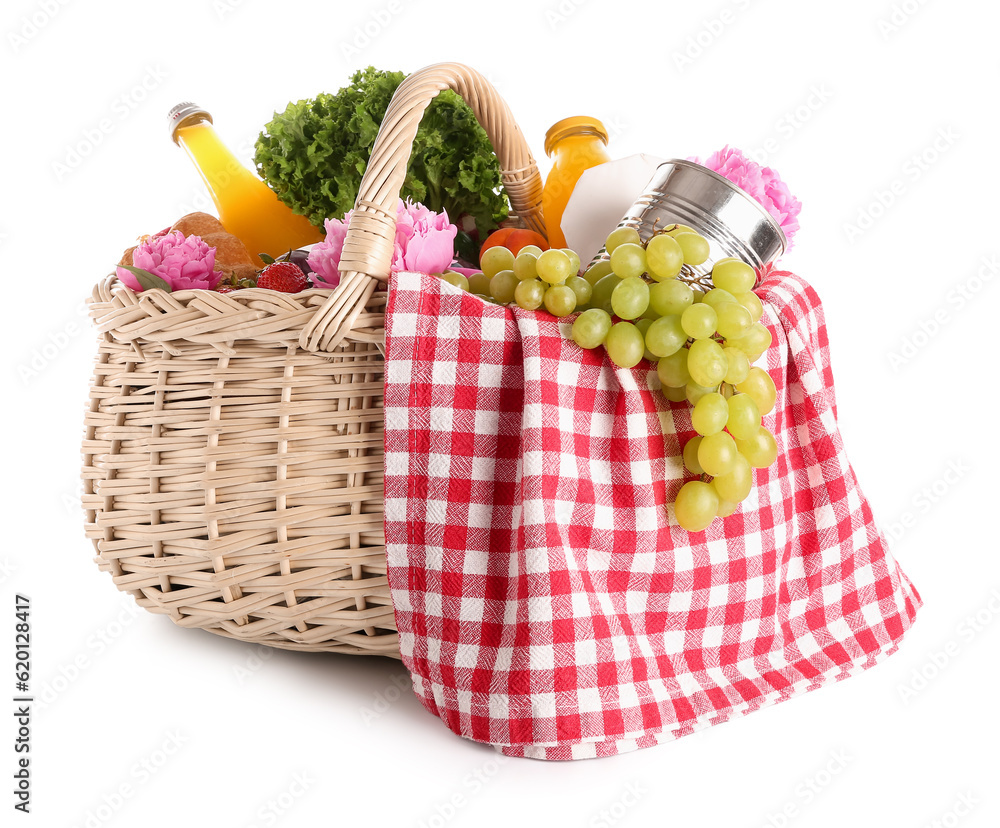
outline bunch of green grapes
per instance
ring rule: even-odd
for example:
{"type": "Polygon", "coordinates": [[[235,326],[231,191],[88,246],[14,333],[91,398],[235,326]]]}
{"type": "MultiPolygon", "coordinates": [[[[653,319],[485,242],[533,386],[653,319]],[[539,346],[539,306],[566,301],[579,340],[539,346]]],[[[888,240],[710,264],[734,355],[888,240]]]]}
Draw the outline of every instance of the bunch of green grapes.
{"type": "Polygon", "coordinates": [[[710,252],[707,240],[685,225],[670,225],[643,243],[633,227],[619,227],[608,236],[605,247],[611,258],[594,264],[583,277],[593,287],[588,307],[573,322],[572,337],[583,348],[604,347],[611,361],[622,367],[634,367],[644,358],[655,362],[665,396],[672,401],[686,400],[693,406],[692,423],[697,435],[684,446],[684,466],[699,479],[685,482],[675,500],[677,522],[688,531],[702,531],[717,517],[729,516],[753,489],[752,468],[766,468],[776,460],[777,448],[773,434],[761,424],[761,417],[774,409],[776,388],[765,370],[751,365],[771,346],[771,334],[760,321],[764,307],[753,290],[756,275],[752,267],[737,258],[716,261],[711,272],[713,288],[699,291],[677,278],[683,266],[704,264],[710,252]]]}
{"type": "Polygon", "coordinates": [[[551,249],[543,251],[538,246],[530,245],[521,249],[516,256],[508,248],[497,246],[486,249],[481,258],[481,271],[467,278],[451,270],[438,275],[444,280],[485,300],[504,305],[513,303],[526,310],[536,310],[543,307],[554,316],[561,317],[567,316],[590,301],[592,290],[590,283],[579,276],[580,258],[572,249],[551,249]]]}

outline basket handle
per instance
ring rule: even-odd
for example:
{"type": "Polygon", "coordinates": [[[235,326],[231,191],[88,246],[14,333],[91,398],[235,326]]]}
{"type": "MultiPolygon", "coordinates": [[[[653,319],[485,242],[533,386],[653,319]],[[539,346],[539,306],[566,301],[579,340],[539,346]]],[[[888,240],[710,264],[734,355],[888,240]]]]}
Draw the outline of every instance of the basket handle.
{"type": "Polygon", "coordinates": [[[529,148],[508,107],[492,85],[474,69],[458,63],[441,63],[428,66],[406,77],[393,95],[381,124],[361,184],[344,243],[340,265],[341,283],[301,332],[300,346],[310,351],[332,351],[346,335],[380,282],[387,282],[393,254],[397,206],[415,136],[424,111],[434,97],[443,89],[452,89],[464,99],[487,134],[500,160],[502,180],[514,212],[533,230],[545,235],[541,211],[542,179],[529,148]]]}

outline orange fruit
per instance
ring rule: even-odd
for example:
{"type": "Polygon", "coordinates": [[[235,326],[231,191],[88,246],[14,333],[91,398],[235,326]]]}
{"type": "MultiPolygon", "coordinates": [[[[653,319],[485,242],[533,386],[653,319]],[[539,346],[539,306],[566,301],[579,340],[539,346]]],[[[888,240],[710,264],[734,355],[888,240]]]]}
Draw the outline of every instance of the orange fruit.
{"type": "Polygon", "coordinates": [[[482,246],[480,252],[480,258],[485,251],[494,246],[503,246],[510,250],[515,256],[524,247],[530,245],[536,245],[543,250],[549,249],[549,245],[543,236],[536,232],[530,230],[508,227],[493,232],[486,240],[482,246]]]}

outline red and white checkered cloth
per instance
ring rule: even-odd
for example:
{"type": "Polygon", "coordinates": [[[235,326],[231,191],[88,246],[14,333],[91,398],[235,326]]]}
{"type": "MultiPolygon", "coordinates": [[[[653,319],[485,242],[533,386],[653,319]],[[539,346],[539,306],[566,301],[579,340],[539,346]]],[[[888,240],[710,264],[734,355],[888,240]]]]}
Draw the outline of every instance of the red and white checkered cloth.
{"type": "Polygon", "coordinates": [[[567,339],[570,325],[547,314],[494,306],[430,276],[402,272],[393,277],[387,314],[385,402],[385,523],[389,579],[403,658],[421,702],[459,735],[496,746],[508,755],[560,760],[612,755],[673,739],[865,670],[893,652],[914,618],[922,599],[892,558],[851,469],[838,431],[827,336],[819,297],[793,273],[771,271],[758,290],[773,339],[766,366],[777,387],[778,405],[764,422],[776,435],[780,453],[774,467],[755,471],[756,488],[735,514],[698,533],[687,533],[666,508],[685,479],[680,448],[693,433],[688,403],[670,403],[661,395],[655,367],[615,368],[600,350],[586,352],[567,339]]]}

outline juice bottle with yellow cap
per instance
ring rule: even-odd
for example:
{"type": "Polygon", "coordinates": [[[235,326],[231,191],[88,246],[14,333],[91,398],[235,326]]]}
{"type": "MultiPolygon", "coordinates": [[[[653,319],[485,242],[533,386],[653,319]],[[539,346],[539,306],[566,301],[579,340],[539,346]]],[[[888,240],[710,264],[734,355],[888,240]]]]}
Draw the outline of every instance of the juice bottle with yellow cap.
{"type": "Polygon", "coordinates": [[[561,228],[561,219],[567,203],[579,178],[586,169],[611,160],[606,149],[608,134],[603,124],[598,119],[587,116],[576,116],[561,120],[550,127],[546,134],[544,147],[547,156],[553,158],[553,166],[546,179],[542,196],[542,208],[550,247],[566,247],[566,240],[561,228]]]}
{"type": "Polygon", "coordinates": [[[196,166],[216,205],[220,221],[228,232],[238,237],[253,256],[263,253],[275,258],[291,249],[322,241],[325,234],[304,216],[295,213],[259,178],[239,161],[223,143],[214,129],[211,114],[190,102],[180,104],[171,109],[168,117],[171,138],[183,148],[196,166]]]}

